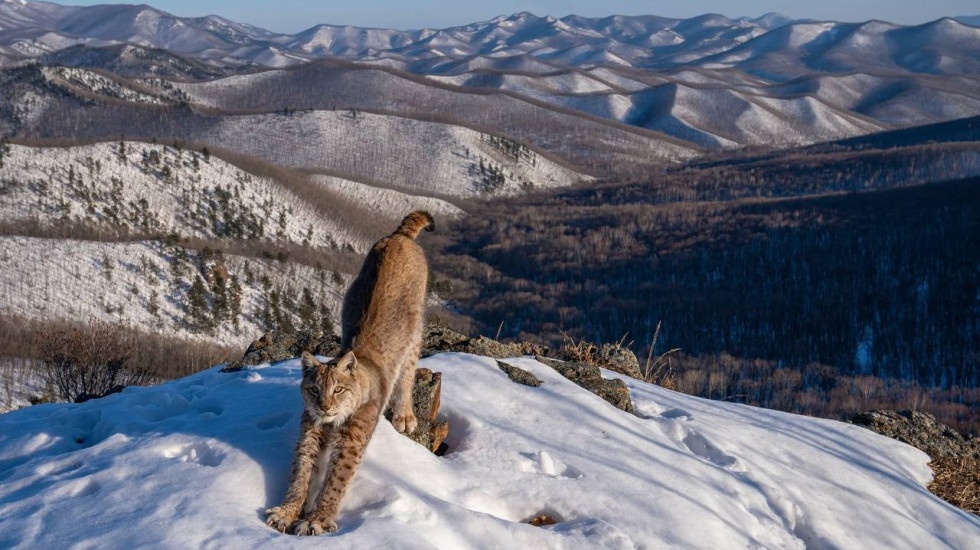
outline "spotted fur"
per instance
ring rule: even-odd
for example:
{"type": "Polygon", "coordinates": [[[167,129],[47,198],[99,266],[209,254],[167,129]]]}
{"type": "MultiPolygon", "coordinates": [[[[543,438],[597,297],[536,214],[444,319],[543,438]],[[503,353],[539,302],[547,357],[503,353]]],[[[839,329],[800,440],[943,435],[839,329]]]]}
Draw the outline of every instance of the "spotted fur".
{"type": "Polygon", "coordinates": [[[423,250],[413,241],[422,229],[434,225],[431,216],[424,212],[412,212],[393,234],[378,241],[371,249],[360,272],[345,296],[343,312],[342,354],[324,364],[306,352],[302,355],[303,375],[301,388],[304,404],[300,436],[295,448],[289,486],[282,504],[266,511],[266,523],[275,529],[300,535],[316,535],[337,530],[336,519],[341,501],[358,468],[379,418],[391,400],[393,407],[392,425],[400,432],[410,433],[417,428],[411,397],[421,340],[421,328],[428,270],[423,250]]]}

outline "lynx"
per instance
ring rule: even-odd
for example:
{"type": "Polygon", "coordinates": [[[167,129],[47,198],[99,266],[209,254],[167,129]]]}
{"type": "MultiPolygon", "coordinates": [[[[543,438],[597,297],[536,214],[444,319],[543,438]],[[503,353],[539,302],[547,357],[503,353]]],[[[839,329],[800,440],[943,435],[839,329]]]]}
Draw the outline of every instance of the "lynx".
{"type": "Polygon", "coordinates": [[[393,408],[392,423],[398,432],[409,433],[415,430],[417,421],[412,409],[412,391],[421,343],[421,328],[427,277],[427,266],[423,251],[414,240],[423,228],[432,231],[434,223],[429,213],[418,211],[408,215],[393,234],[378,241],[369,252],[360,272],[345,296],[342,314],[342,348],[337,357],[323,365],[305,351],[302,357],[303,374],[301,388],[304,405],[299,439],[295,448],[289,485],[283,504],[266,511],[266,524],[282,532],[289,530],[298,535],[314,535],[335,531],[339,505],[360,464],[363,454],[381,415],[392,400],[393,408]]]}

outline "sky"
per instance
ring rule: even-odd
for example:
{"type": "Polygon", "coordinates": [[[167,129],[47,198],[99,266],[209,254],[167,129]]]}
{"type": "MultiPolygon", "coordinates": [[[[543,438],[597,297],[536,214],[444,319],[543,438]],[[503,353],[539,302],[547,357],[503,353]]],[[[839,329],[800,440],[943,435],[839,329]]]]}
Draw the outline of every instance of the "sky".
{"type": "Polygon", "coordinates": [[[588,16],[652,14],[669,17],[689,17],[706,13],[720,13],[729,17],[761,15],[773,11],[799,18],[846,21],[880,19],[903,24],[917,24],[943,17],[980,14],[980,3],[976,0],[738,0],[645,0],[501,0],[479,3],[462,0],[285,0],[244,2],[240,0],[134,0],[122,1],[52,0],[60,4],[81,5],[112,3],[144,3],[179,16],[219,15],[234,21],[248,23],[278,32],[295,33],[321,23],[402,29],[441,28],[486,20],[498,15],[527,11],[540,15],[564,16],[572,13],[588,16]]]}

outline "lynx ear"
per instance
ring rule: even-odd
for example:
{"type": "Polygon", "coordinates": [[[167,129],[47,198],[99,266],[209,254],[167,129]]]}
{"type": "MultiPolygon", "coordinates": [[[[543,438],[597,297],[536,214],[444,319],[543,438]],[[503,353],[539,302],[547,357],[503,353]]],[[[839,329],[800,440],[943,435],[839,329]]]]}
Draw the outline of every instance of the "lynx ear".
{"type": "Polygon", "coordinates": [[[352,350],[342,358],[339,364],[344,366],[348,372],[348,373],[353,374],[357,367],[357,359],[352,350]]]}
{"type": "Polygon", "coordinates": [[[313,369],[319,366],[320,364],[313,355],[306,351],[304,351],[301,356],[301,363],[305,374],[307,370],[313,369]]]}

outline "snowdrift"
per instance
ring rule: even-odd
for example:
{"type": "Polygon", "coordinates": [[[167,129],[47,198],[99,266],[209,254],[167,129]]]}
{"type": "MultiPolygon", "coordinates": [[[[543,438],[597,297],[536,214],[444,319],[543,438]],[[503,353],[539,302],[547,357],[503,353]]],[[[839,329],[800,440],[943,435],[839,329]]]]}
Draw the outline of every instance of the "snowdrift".
{"type": "Polygon", "coordinates": [[[811,548],[969,548],[980,539],[980,520],[939,500],[924,489],[931,476],[925,453],[851,425],[689,397],[627,378],[637,415],[623,413],[529,357],[508,362],[532,372],[545,383],[536,388],[513,384],[490,358],[446,353],[423,360],[421,365],[443,373],[442,409],[451,422],[448,453],[440,458],[395,432],[389,423],[381,422],[338,518],[340,530],[319,540],[280,534],[263,525],[264,509],[279,503],[288,480],[289,462],[299,423],[299,361],[289,361],[232,374],[213,369],[157,387],[128,388],[120,394],[82,404],[41,405],[0,415],[0,547],[175,548],[333,547],[351,549],[496,549],[811,548]],[[539,528],[523,522],[544,512],[559,523],[539,528]]]}

